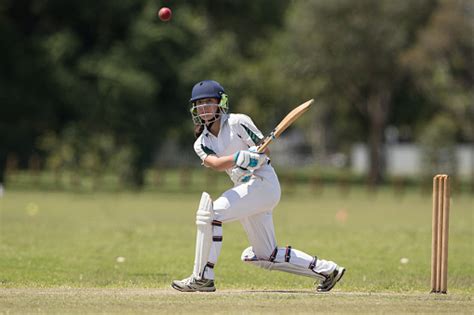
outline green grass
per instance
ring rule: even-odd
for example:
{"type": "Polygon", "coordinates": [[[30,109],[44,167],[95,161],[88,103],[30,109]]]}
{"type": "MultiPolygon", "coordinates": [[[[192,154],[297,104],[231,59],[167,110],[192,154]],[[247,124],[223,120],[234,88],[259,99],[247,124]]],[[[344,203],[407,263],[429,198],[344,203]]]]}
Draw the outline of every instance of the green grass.
{"type": "Polygon", "coordinates": [[[315,294],[309,291],[243,291],[227,290],[214,293],[182,293],[175,291],[159,289],[78,289],[62,288],[60,289],[9,289],[0,294],[0,306],[10,314],[16,313],[81,314],[88,313],[101,314],[105,313],[116,314],[120,313],[131,314],[143,313],[198,314],[287,314],[291,312],[295,314],[340,313],[363,313],[395,314],[418,313],[431,314],[435,313],[446,314],[469,313],[474,306],[470,297],[462,295],[437,296],[426,294],[389,294],[332,292],[328,294],[315,294]]]}
{"type": "MultiPolygon", "coordinates": [[[[167,299],[170,312],[185,301],[190,301],[189,307],[208,303],[209,309],[215,299],[223,302],[222,307],[245,304],[251,312],[269,312],[251,305],[293,305],[300,312],[309,312],[315,306],[328,313],[332,310],[321,305],[340,305],[339,312],[364,311],[364,305],[380,305],[385,308],[371,310],[380,312],[401,311],[405,301],[417,312],[440,311],[454,305],[456,310],[463,312],[473,311],[471,297],[474,292],[473,229],[474,198],[466,194],[453,195],[450,225],[448,296],[429,295],[430,282],[431,228],[431,196],[407,191],[401,196],[395,196],[389,188],[372,193],[362,188],[354,188],[344,193],[336,187],[330,187],[317,194],[304,189],[285,190],[280,204],[274,212],[275,227],[279,244],[292,246],[322,258],[333,260],[347,268],[346,276],[331,294],[313,296],[311,279],[275,272],[270,272],[246,265],[240,261],[240,254],[249,244],[239,223],[225,224],[223,249],[216,268],[218,294],[174,294],[169,287],[171,280],[188,276],[192,271],[195,232],[194,217],[200,195],[198,191],[185,193],[150,191],[141,193],[121,192],[83,193],[19,190],[8,190],[0,202],[0,314],[4,308],[13,312],[44,310],[54,312],[96,312],[95,305],[103,300],[104,312],[115,313],[117,303],[122,303],[124,312],[133,310],[145,312],[152,309],[156,296],[167,299]],[[125,257],[125,262],[118,262],[116,257],[125,257]],[[408,258],[408,263],[402,264],[400,258],[408,258]],[[137,293],[140,303],[132,298],[137,293]]],[[[212,195],[218,197],[217,186],[212,195]]]]}

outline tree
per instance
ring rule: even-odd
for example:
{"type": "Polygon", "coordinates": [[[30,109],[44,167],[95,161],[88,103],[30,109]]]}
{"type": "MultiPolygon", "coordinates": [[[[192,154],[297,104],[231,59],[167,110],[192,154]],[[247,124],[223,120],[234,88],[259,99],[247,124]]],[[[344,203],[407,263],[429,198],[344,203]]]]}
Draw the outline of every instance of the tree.
{"type": "Polygon", "coordinates": [[[440,1],[427,24],[418,34],[416,44],[402,56],[402,63],[411,75],[417,87],[429,100],[432,105],[432,110],[420,123],[418,139],[424,150],[424,158],[428,163],[424,163],[426,175],[431,176],[437,172],[447,172],[454,176],[456,172],[454,144],[459,141],[474,142],[474,93],[472,88],[474,84],[474,43],[472,39],[472,35],[474,28],[474,20],[472,5],[469,1],[440,1]]]}
{"type": "MultiPolygon", "coordinates": [[[[145,168],[149,167],[162,141],[172,133],[184,134],[183,122],[188,116],[186,107],[192,82],[211,76],[209,68],[218,66],[211,61],[191,78],[183,75],[186,65],[210,45],[217,44],[215,38],[224,38],[231,32],[229,44],[236,48],[236,53],[244,60],[251,57],[246,44],[259,38],[280,21],[286,5],[275,5],[269,0],[257,4],[253,1],[191,1],[175,6],[173,22],[163,23],[156,19],[156,2],[149,0],[62,1],[56,0],[42,2],[24,0],[6,2],[0,11],[0,56],[5,62],[0,70],[1,102],[0,117],[0,182],[3,181],[6,154],[11,151],[18,152],[23,159],[36,150],[37,139],[48,133],[57,134],[60,139],[65,138],[68,130],[80,129],[82,137],[93,137],[98,134],[113,135],[113,142],[127,149],[131,169],[125,181],[138,186],[143,185],[145,168]],[[250,15],[256,20],[241,27],[243,19],[250,15]]],[[[192,134],[190,125],[188,136],[192,134]]],[[[173,6],[172,0],[167,5],[173,6]]]]}
{"type": "MultiPolygon", "coordinates": [[[[180,61],[193,53],[193,31],[186,17],[173,24],[157,23],[155,15],[156,5],[151,1],[70,1],[66,3],[54,0],[40,3],[26,0],[7,2],[0,11],[1,35],[0,44],[3,63],[0,73],[0,84],[2,88],[0,114],[0,182],[3,182],[6,154],[15,152],[25,159],[34,151],[39,150],[36,145],[38,138],[50,132],[60,134],[69,128],[82,129],[88,138],[98,134],[112,134],[115,141],[132,152],[130,163],[132,171],[126,181],[139,186],[143,183],[143,171],[150,164],[162,134],[185,114],[185,110],[180,110],[174,105],[182,101],[182,90],[178,78],[180,61]]],[[[183,5],[184,16],[189,17],[192,13],[183,5]]]]}
{"type": "MultiPolygon", "coordinates": [[[[437,115],[444,115],[457,126],[457,133],[460,140],[472,142],[474,138],[474,93],[472,88],[474,84],[474,43],[472,39],[472,35],[474,28],[474,19],[472,5],[469,1],[440,1],[427,24],[418,34],[416,44],[402,56],[402,64],[413,78],[416,85],[430,101],[433,105],[432,116],[435,120],[437,115]]],[[[430,119],[425,118],[422,122],[424,126],[430,123],[430,119]]]]}
{"type": "Polygon", "coordinates": [[[358,118],[348,107],[355,108],[367,123],[367,134],[370,153],[370,168],[369,179],[372,184],[380,183],[383,173],[383,135],[393,106],[394,90],[404,77],[405,73],[400,65],[400,56],[410,47],[417,32],[425,23],[436,3],[430,0],[413,2],[407,1],[323,1],[295,2],[288,17],[285,38],[285,49],[281,54],[287,56],[290,63],[285,74],[302,90],[312,89],[320,103],[330,104],[329,112],[349,113],[358,118]]]}

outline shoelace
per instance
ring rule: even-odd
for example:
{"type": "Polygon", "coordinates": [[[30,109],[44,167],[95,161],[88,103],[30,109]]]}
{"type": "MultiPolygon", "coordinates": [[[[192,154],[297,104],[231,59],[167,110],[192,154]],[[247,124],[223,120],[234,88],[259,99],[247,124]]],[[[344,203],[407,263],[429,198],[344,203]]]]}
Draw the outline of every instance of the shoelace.
{"type": "Polygon", "coordinates": [[[186,285],[188,285],[192,283],[194,279],[192,276],[189,277],[183,280],[183,283],[186,285]]]}

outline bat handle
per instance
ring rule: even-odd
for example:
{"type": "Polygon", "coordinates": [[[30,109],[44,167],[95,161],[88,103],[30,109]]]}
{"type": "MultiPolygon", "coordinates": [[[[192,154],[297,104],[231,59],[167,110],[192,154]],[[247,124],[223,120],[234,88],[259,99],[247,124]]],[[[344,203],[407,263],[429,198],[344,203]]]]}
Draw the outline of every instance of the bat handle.
{"type": "Polygon", "coordinates": [[[257,147],[257,152],[259,153],[263,153],[266,149],[268,146],[270,142],[271,141],[266,141],[264,142],[257,147]]]}
{"type": "Polygon", "coordinates": [[[263,153],[271,142],[275,139],[276,139],[275,130],[273,130],[264,140],[257,148],[257,152],[262,153],[263,153]]]}

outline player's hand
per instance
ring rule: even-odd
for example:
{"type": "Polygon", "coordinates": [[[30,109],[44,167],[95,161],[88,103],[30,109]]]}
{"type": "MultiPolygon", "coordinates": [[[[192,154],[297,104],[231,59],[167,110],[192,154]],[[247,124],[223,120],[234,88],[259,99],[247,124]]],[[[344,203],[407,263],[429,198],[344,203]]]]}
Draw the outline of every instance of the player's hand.
{"type": "Polygon", "coordinates": [[[240,168],[241,167],[234,167],[231,172],[231,176],[230,174],[231,179],[236,185],[239,184],[248,182],[251,178],[253,174],[253,171],[248,170],[240,168]]]}
{"type": "Polygon", "coordinates": [[[252,152],[248,150],[242,150],[237,152],[234,156],[234,161],[236,166],[249,170],[254,170],[259,168],[266,162],[267,158],[265,154],[255,153],[257,152],[252,152]]]}

